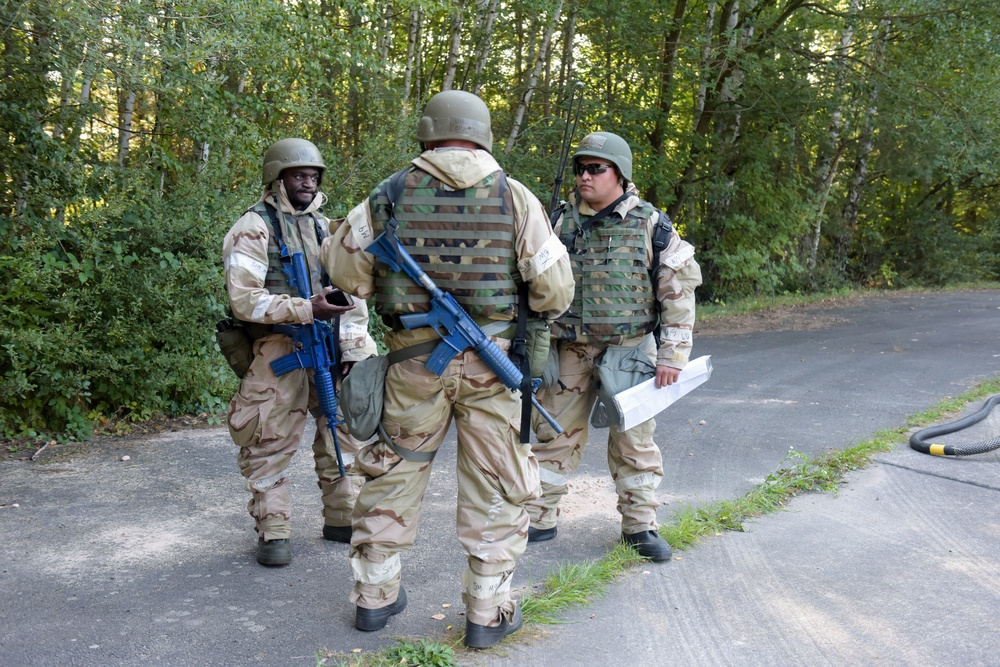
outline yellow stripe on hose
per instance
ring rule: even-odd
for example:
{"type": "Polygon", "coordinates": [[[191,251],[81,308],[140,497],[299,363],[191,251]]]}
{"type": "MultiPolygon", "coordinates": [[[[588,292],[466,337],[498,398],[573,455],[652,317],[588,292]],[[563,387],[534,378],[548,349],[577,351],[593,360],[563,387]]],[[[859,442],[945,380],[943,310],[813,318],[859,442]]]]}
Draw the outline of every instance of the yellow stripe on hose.
{"type": "Polygon", "coordinates": [[[945,445],[935,444],[931,444],[929,448],[929,453],[938,456],[945,456],[945,445]]]}

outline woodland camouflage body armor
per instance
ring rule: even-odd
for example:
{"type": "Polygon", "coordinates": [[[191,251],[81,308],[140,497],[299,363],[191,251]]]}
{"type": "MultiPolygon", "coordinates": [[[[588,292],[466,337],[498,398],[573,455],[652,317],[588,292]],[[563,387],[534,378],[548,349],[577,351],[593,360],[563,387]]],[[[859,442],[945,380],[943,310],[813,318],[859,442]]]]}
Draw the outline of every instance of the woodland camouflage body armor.
{"type": "Polygon", "coordinates": [[[587,230],[587,218],[580,218],[575,207],[564,214],[561,238],[568,250],[576,284],[573,303],[568,313],[560,318],[553,327],[554,336],[564,340],[575,340],[579,334],[596,341],[613,342],[644,335],[653,331],[658,319],[655,298],[649,271],[646,247],[647,220],[655,212],[651,204],[644,203],[630,210],[622,221],[605,218],[587,230]]]}
{"type": "MultiPolygon", "coordinates": [[[[404,192],[393,208],[398,227],[399,241],[440,288],[452,294],[474,319],[510,320],[516,316],[517,288],[520,278],[516,268],[512,198],[501,170],[487,176],[476,186],[460,190],[449,189],[441,181],[419,169],[413,169],[406,175],[404,192]]],[[[397,315],[428,311],[429,293],[403,273],[389,271],[378,264],[376,277],[377,311],[392,330],[401,330],[397,315]]],[[[375,219],[385,222],[387,198],[385,191],[388,179],[370,201],[375,219]]]]}

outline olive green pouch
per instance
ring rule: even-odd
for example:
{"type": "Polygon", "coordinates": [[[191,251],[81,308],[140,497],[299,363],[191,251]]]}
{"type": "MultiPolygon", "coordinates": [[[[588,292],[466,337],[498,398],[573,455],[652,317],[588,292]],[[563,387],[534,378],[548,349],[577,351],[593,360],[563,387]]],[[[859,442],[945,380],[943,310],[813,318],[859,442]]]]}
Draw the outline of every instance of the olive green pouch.
{"type": "Polygon", "coordinates": [[[609,346],[598,359],[595,365],[598,382],[598,398],[591,416],[591,425],[599,429],[620,425],[620,415],[614,404],[615,394],[638,385],[654,376],[656,372],[656,366],[649,359],[647,350],[642,346],[633,347],[617,346],[609,346]]]}
{"type": "Polygon", "coordinates": [[[551,343],[551,328],[549,323],[543,319],[528,319],[526,333],[526,352],[530,367],[531,377],[542,377],[548,360],[551,343]]]}
{"type": "Polygon", "coordinates": [[[340,395],[340,405],[348,429],[352,436],[362,441],[368,440],[376,433],[382,418],[385,379],[389,363],[388,356],[372,356],[354,364],[349,374],[344,378],[340,395]]]}
{"type": "Polygon", "coordinates": [[[238,377],[242,379],[246,374],[253,360],[253,344],[244,323],[233,318],[227,318],[217,322],[215,337],[218,346],[227,363],[238,377]]]}

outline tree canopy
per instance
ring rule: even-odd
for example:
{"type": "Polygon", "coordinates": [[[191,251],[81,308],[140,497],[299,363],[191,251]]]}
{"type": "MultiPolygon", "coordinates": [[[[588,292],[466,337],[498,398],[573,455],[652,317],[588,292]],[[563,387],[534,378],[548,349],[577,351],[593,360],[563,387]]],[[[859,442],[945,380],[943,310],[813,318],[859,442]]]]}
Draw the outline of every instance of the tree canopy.
{"type": "Polygon", "coordinates": [[[479,93],[493,112],[494,153],[503,167],[548,203],[575,83],[582,82],[584,98],[574,143],[594,129],[615,132],[628,140],[635,156],[634,180],[645,197],[669,213],[681,233],[696,245],[705,276],[700,300],[862,285],[891,286],[998,278],[1000,229],[996,219],[1000,137],[1000,8],[988,0],[640,0],[626,5],[599,0],[452,0],[212,0],[7,0],[0,8],[0,302],[0,436],[56,432],[84,435],[102,418],[220,409],[233,382],[216,355],[211,331],[226,304],[219,255],[224,232],[259,193],[261,153],[279,137],[302,136],[318,144],[329,167],[324,182],[331,218],[344,214],[378,182],[419,151],[413,133],[422,106],[435,91],[454,87],[479,93]]]}

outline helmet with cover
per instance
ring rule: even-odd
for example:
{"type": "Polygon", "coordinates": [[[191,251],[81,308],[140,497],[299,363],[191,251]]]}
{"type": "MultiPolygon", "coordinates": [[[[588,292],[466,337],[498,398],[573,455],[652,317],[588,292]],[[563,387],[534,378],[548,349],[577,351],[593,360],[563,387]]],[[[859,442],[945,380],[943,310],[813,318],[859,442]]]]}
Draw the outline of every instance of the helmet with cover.
{"type": "Polygon", "coordinates": [[[493,138],[489,111],[484,101],[474,94],[458,90],[447,90],[435,94],[428,102],[418,123],[416,134],[418,140],[424,144],[431,142],[450,140],[464,140],[473,142],[488,152],[492,151],[493,138]]]}
{"type": "Polygon", "coordinates": [[[320,184],[326,168],[318,148],[310,141],[299,138],[286,138],[278,141],[271,145],[265,153],[263,161],[262,184],[266,186],[278,178],[285,169],[296,167],[312,167],[318,169],[320,173],[320,184]]]}
{"type": "Polygon", "coordinates": [[[579,158],[589,156],[603,159],[615,165],[625,180],[631,183],[632,177],[632,152],[627,142],[618,135],[607,132],[592,132],[581,140],[573,157],[575,163],[579,158]]]}

